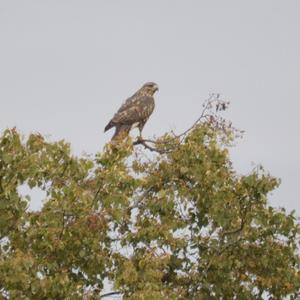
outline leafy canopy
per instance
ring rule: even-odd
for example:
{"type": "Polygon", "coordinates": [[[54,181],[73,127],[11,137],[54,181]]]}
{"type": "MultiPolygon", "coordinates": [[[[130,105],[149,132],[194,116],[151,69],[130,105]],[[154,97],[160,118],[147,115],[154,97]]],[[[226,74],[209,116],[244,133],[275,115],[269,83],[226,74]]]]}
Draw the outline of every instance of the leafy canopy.
{"type": "Polygon", "coordinates": [[[203,114],[203,118],[182,136],[166,135],[155,141],[149,149],[157,152],[152,153],[141,147],[149,145],[144,140],[134,143],[129,139],[117,144],[107,144],[104,150],[93,157],[75,157],[70,150],[70,145],[63,141],[51,143],[38,133],[23,139],[15,129],[4,131],[0,139],[0,294],[3,299],[98,299],[103,286],[104,278],[109,278],[117,289],[125,294],[125,299],[263,299],[281,299],[289,294],[294,300],[299,292],[300,285],[298,237],[299,233],[299,223],[293,212],[289,214],[283,209],[276,209],[268,205],[267,196],[280,182],[258,167],[247,175],[238,175],[233,168],[227,149],[233,141],[236,132],[231,126],[212,115],[203,114]],[[38,187],[47,193],[40,211],[28,210],[30,198],[21,196],[19,189],[24,184],[31,188],[38,187]]]}

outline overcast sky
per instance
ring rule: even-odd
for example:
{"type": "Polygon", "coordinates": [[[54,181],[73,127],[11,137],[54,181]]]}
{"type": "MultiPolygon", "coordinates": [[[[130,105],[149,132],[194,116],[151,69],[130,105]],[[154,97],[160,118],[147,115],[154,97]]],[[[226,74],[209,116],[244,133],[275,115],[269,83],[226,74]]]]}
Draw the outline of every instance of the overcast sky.
{"type": "Polygon", "coordinates": [[[299,191],[300,175],[300,106],[299,102],[300,72],[300,0],[253,0],[249,1],[155,0],[148,1],[136,0],[96,0],[54,0],[34,1],[0,0],[0,130],[15,126],[24,134],[37,131],[50,136],[52,141],[64,138],[71,143],[75,154],[98,152],[110,138],[113,132],[103,133],[103,128],[123,101],[134,92],[146,81],[156,81],[161,88],[156,97],[156,110],[143,130],[145,136],[159,135],[171,129],[180,132],[188,127],[200,114],[202,103],[210,93],[217,92],[232,102],[228,115],[236,127],[246,131],[244,138],[232,152],[235,168],[242,173],[250,172],[254,164],[262,164],[272,174],[282,179],[282,185],[270,198],[271,204],[297,210],[300,215],[299,191]]]}

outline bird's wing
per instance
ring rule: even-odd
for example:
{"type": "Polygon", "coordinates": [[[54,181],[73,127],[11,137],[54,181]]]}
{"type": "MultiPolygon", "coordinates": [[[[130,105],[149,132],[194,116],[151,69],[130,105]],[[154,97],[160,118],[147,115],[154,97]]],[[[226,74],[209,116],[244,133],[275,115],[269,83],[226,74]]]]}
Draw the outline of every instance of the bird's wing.
{"type": "Polygon", "coordinates": [[[138,93],[136,93],[127,99],[126,100],[121,106],[117,112],[118,112],[118,113],[123,111],[133,106],[143,98],[144,96],[137,92],[138,93]]]}
{"type": "Polygon", "coordinates": [[[139,93],[137,91],[133,96],[129,97],[121,106],[110,121],[106,126],[104,130],[104,132],[105,132],[116,125],[118,122],[118,120],[121,120],[125,118],[125,114],[121,112],[123,112],[126,111],[132,107],[133,105],[134,107],[137,100],[138,100],[141,95],[137,94],[139,93]]]}
{"type": "Polygon", "coordinates": [[[141,110],[139,106],[133,106],[131,107],[130,107],[125,110],[116,113],[112,120],[113,123],[116,124],[132,124],[138,122],[140,119],[140,112],[141,110]]]}
{"type": "Polygon", "coordinates": [[[138,122],[144,119],[150,117],[148,116],[152,113],[154,106],[154,102],[153,97],[149,96],[144,96],[140,96],[134,99],[129,99],[125,102],[114,116],[112,120],[113,124],[132,124],[136,122],[138,122]]]}

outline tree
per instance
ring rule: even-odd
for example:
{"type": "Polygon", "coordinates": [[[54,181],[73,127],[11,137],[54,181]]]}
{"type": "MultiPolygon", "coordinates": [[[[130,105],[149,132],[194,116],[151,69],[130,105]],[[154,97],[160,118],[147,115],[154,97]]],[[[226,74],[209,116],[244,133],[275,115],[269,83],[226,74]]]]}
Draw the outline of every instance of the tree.
{"type": "Polygon", "coordinates": [[[267,204],[267,196],[280,182],[258,166],[248,175],[239,175],[233,168],[228,151],[238,132],[228,123],[219,117],[219,111],[227,108],[227,103],[213,97],[204,106],[203,112],[195,124],[182,135],[168,134],[156,140],[126,140],[117,144],[107,144],[104,149],[94,157],[75,157],[70,150],[70,145],[63,141],[49,143],[39,134],[32,134],[25,139],[14,129],[4,131],[0,139],[0,296],[4,299],[98,299],[105,278],[109,278],[127,299],[263,299],[282,299],[285,295],[295,299],[300,289],[299,254],[299,223],[294,213],[286,213],[284,209],[276,209],[267,204]],[[26,184],[31,188],[38,187],[46,192],[46,198],[40,211],[28,211],[29,197],[20,196],[19,187],[26,184]]]}

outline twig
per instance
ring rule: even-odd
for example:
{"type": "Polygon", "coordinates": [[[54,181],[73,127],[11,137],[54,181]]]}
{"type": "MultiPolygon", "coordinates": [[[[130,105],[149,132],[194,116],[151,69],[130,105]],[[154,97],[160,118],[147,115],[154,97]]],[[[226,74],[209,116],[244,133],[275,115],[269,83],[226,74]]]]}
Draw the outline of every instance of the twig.
{"type": "Polygon", "coordinates": [[[243,217],[241,220],[241,224],[239,228],[229,231],[226,231],[222,232],[222,236],[234,234],[239,232],[243,230],[245,222],[243,217]]]}
{"type": "Polygon", "coordinates": [[[216,248],[216,252],[215,255],[212,255],[211,259],[210,259],[205,268],[204,273],[203,271],[201,278],[200,276],[200,281],[202,281],[203,280],[205,275],[207,275],[207,273],[211,267],[213,263],[213,262],[217,257],[221,255],[229,248],[233,246],[234,246],[240,242],[242,242],[244,239],[241,238],[231,243],[229,243],[222,248],[223,249],[217,250],[216,248]]]}
{"type": "Polygon", "coordinates": [[[151,187],[149,188],[142,193],[142,195],[141,195],[136,199],[135,200],[133,203],[134,204],[130,207],[133,208],[137,207],[138,204],[152,191],[153,191],[153,187],[151,187]]]}
{"type": "MultiPolygon", "coordinates": [[[[227,109],[226,108],[226,104],[224,103],[219,99],[220,95],[218,94],[211,94],[207,100],[204,103],[202,112],[199,118],[186,130],[182,133],[178,135],[174,134],[173,132],[174,138],[178,138],[180,139],[180,143],[184,140],[185,136],[192,130],[204,119],[208,120],[210,118],[214,118],[214,114],[211,110],[213,107],[212,103],[216,102],[216,111],[223,110],[227,109]]],[[[132,144],[135,145],[142,145],[147,149],[153,152],[158,152],[156,153],[163,154],[168,153],[172,151],[171,149],[166,150],[158,149],[154,146],[150,146],[149,143],[156,145],[161,144],[170,145],[169,141],[163,142],[165,141],[157,141],[149,139],[144,139],[140,137],[132,144]]]]}
{"type": "Polygon", "coordinates": [[[143,139],[139,138],[132,144],[135,145],[142,145],[147,149],[153,152],[156,152],[160,154],[166,154],[171,152],[173,150],[169,149],[167,150],[159,149],[158,149],[147,144],[147,142],[157,145],[160,144],[170,145],[170,143],[169,142],[159,141],[155,141],[147,139],[143,139]]]}
{"type": "Polygon", "coordinates": [[[158,143],[154,141],[141,139],[139,138],[137,141],[133,142],[133,145],[142,145],[149,150],[153,152],[156,152],[160,154],[165,153],[164,151],[160,150],[158,150],[158,149],[148,145],[147,142],[147,141],[155,144],[158,143]]]}
{"type": "Polygon", "coordinates": [[[206,113],[209,108],[211,104],[211,101],[216,97],[217,100],[219,98],[219,94],[217,94],[217,96],[214,94],[212,94],[206,101],[206,105],[205,103],[204,108],[200,116],[193,124],[193,125],[186,130],[182,133],[178,135],[174,135],[177,137],[181,137],[184,136],[194,128],[203,118],[207,117],[206,113]]]}
{"type": "Polygon", "coordinates": [[[244,200],[244,196],[241,200],[240,198],[239,204],[240,208],[239,209],[239,213],[241,221],[240,227],[239,227],[236,229],[225,231],[224,230],[221,234],[223,238],[225,235],[229,235],[238,233],[242,231],[244,227],[246,221],[245,221],[247,214],[247,207],[243,209],[242,206],[242,200],[244,200]]]}
{"type": "Polygon", "coordinates": [[[140,137],[140,140],[144,142],[156,144],[157,142],[158,141],[147,139],[141,139],[140,137]]]}
{"type": "Polygon", "coordinates": [[[122,293],[117,291],[115,292],[111,292],[100,295],[100,298],[109,297],[109,296],[121,294],[122,293]]]}
{"type": "Polygon", "coordinates": [[[94,197],[93,202],[93,204],[96,200],[99,193],[101,189],[101,186],[100,186],[97,191],[94,197]]]}
{"type": "Polygon", "coordinates": [[[65,212],[63,209],[62,216],[62,229],[59,235],[59,240],[61,240],[63,236],[65,229],[65,215],[66,217],[65,212]]]}

